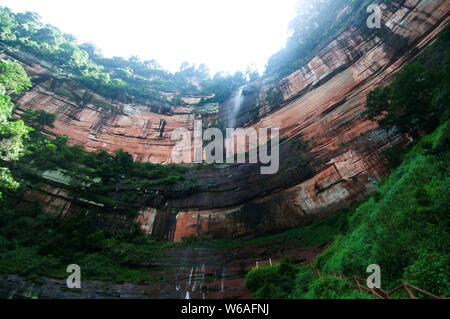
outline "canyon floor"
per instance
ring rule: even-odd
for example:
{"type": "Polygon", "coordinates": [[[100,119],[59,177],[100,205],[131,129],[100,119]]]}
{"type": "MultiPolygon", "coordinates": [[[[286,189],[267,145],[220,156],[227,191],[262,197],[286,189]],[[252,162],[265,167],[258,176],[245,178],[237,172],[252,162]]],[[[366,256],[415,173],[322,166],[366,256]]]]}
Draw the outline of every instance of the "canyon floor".
{"type": "Polygon", "coordinates": [[[67,289],[66,280],[43,277],[27,279],[14,275],[0,276],[0,298],[19,299],[85,299],[109,299],[113,298],[136,299],[234,299],[251,298],[250,293],[245,286],[245,275],[259,262],[271,259],[274,264],[285,254],[291,257],[296,264],[309,263],[326,247],[327,242],[310,246],[305,246],[299,241],[286,240],[283,236],[275,241],[244,245],[234,248],[204,248],[200,247],[178,248],[165,250],[158,259],[149,265],[141,267],[148,268],[148,273],[155,277],[155,282],[131,283],[118,284],[95,281],[82,281],[82,288],[73,290],[67,289]]]}

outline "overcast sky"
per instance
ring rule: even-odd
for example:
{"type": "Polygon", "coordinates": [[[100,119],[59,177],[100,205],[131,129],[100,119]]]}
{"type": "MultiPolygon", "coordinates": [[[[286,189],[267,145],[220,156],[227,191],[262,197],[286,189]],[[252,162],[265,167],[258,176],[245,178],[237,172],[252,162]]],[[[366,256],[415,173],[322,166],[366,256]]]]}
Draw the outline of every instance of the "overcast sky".
{"type": "Polygon", "coordinates": [[[205,63],[213,73],[220,71],[234,72],[238,70],[245,71],[246,67],[253,64],[262,72],[269,57],[285,45],[288,33],[288,24],[295,14],[296,0],[123,0],[0,0],[0,5],[11,8],[15,12],[34,11],[41,15],[45,23],[53,24],[64,32],[74,34],[80,42],[92,42],[102,49],[104,56],[122,56],[126,58],[136,54],[144,60],[155,59],[165,68],[171,71],[177,71],[182,62],[186,61],[198,64],[205,63]]]}

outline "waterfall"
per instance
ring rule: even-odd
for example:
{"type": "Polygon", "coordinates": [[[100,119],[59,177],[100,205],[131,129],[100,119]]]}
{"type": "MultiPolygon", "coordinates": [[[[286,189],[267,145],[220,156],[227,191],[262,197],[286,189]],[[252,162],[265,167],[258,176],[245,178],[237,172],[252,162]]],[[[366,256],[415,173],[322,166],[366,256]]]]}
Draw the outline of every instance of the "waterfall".
{"type": "Polygon", "coordinates": [[[201,267],[197,266],[195,271],[194,278],[194,282],[192,288],[192,292],[195,292],[196,287],[198,282],[199,272],[199,268],[201,267]]]}
{"type": "Polygon", "coordinates": [[[194,268],[192,267],[190,271],[189,278],[187,286],[189,287],[191,285],[193,272],[194,268]]]}
{"type": "MultiPolygon", "coordinates": [[[[204,292],[203,291],[203,285],[205,281],[205,264],[203,264],[201,270],[200,286],[200,291],[204,292]]],[[[203,292],[203,296],[204,298],[204,294],[203,292]]]]}
{"type": "Polygon", "coordinates": [[[244,87],[245,86],[241,86],[238,91],[231,101],[231,111],[229,114],[229,128],[235,128],[236,122],[236,118],[242,105],[243,99],[243,95],[242,95],[244,87]]]}
{"type": "Polygon", "coordinates": [[[224,288],[224,285],[226,273],[226,266],[224,265],[222,270],[221,281],[221,291],[223,297],[224,288]]]}

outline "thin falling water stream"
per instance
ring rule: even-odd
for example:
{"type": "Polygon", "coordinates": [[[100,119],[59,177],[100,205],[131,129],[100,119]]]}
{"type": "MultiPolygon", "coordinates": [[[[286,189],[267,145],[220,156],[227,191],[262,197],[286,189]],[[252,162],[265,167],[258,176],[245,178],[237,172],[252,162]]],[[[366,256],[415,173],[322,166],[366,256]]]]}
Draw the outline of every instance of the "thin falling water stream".
{"type": "Polygon", "coordinates": [[[229,120],[229,128],[235,128],[236,122],[236,118],[242,105],[243,101],[243,92],[244,86],[241,86],[235,96],[233,98],[231,104],[231,110],[229,120]]]}
{"type": "Polygon", "coordinates": [[[224,291],[224,287],[226,272],[226,266],[224,265],[222,269],[221,280],[221,288],[222,298],[223,296],[224,291]]]}

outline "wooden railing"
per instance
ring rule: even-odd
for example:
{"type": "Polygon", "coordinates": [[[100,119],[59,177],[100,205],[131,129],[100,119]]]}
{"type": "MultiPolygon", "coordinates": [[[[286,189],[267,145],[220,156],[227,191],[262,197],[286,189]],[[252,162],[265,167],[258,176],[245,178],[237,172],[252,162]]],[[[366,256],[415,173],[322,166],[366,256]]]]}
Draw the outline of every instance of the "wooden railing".
{"type": "MultiPolygon", "coordinates": [[[[326,275],[331,275],[337,278],[345,279],[349,285],[354,289],[361,291],[367,291],[375,297],[379,299],[392,299],[393,294],[398,292],[404,289],[408,295],[412,299],[419,299],[414,295],[413,290],[434,299],[448,299],[442,296],[438,296],[419,288],[414,286],[410,284],[405,281],[397,287],[390,291],[386,291],[380,288],[368,288],[366,285],[366,279],[361,278],[357,276],[353,276],[352,278],[347,277],[339,271],[334,271],[334,270],[326,275]],[[360,281],[364,282],[362,285],[360,281]]],[[[318,278],[322,278],[323,276],[318,269],[312,268],[312,272],[318,276],[318,278]]]]}
{"type": "Polygon", "coordinates": [[[256,265],[251,269],[258,269],[260,267],[273,266],[272,259],[268,259],[270,260],[262,261],[260,262],[256,261],[256,265]]]}
{"type": "MultiPolygon", "coordinates": [[[[327,273],[326,275],[331,275],[336,278],[340,278],[346,280],[348,285],[354,289],[361,291],[361,292],[366,291],[372,294],[375,298],[380,299],[392,299],[393,294],[397,293],[403,290],[405,290],[408,295],[411,299],[420,299],[412,292],[415,291],[434,299],[449,299],[443,296],[438,296],[419,288],[412,285],[404,281],[398,286],[390,291],[386,291],[381,288],[367,288],[367,280],[357,276],[347,277],[339,271],[332,270],[331,273],[327,273]]],[[[255,266],[251,269],[257,269],[260,267],[273,266],[272,258],[268,260],[259,262],[257,261],[255,266]]],[[[318,278],[322,278],[323,274],[316,268],[311,268],[311,270],[318,278]]]]}

